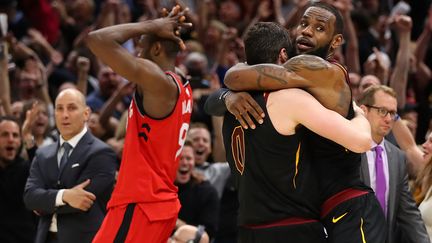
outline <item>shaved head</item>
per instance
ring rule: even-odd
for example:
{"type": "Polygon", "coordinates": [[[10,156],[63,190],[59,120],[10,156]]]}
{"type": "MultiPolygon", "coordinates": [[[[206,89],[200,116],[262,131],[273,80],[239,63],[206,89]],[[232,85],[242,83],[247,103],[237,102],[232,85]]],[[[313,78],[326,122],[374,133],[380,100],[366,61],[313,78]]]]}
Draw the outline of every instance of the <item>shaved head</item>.
{"type": "Polygon", "coordinates": [[[75,96],[76,98],[77,104],[81,105],[85,107],[87,106],[86,103],[86,99],[84,95],[78,90],[74,88],[69,88],[62,90],[58,95],[55,102],[57,105],[57,101],[62,97],[66,95],[68,95],[75,96]]]}
{"type": "Polygon", "coordinates": [[[56,99],[55,106],[55,114],[56,124],[59,131],[62,136],[66,141],[70,139],[79,133],[83,130],[85,125],[88,120],[90,113],[90,108],[86,105],[86,101],[84,96],[81,92],[76,89],[65,89],[59,93],[56,99]]]}

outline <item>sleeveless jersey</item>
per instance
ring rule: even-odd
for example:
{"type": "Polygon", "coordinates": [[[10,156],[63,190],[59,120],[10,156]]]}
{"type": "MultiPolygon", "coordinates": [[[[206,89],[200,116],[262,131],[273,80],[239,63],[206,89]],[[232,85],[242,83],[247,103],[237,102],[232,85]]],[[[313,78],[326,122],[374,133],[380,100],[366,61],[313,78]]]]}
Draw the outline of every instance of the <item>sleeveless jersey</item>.
{"type": "Polygon", "coordinates": [[[150,220],[165,219],[170,218],[177,215],[179,208],[179,203],[177,195],[178,190],[174,183],[178,166],[179,156],[186,138],[192,110],[192,92],[189,83],[183,84],[175,73],[167,72],[175,81],[179,89],[179,93],[177,102],[171,114],[164,118],[158,119],[152,118],[145,114],[142,105],[142,99],[136,91],[129,108],[127,123],[127,129],[121,163],[117,182],[111,198],[109,202],[108,207],[123,205],[131,203],[139,203],[150,220]]]}
{"type": "Polygon", "coordinates": [[[318,219],[320,204],[315,177],[311,170],[308,145],[302,141],[305,128],[299,127],[294,135],[285,136],[278,133],[273,126],[266,108],[266,100],[262,92],[252,93],[254,98],[266,113],[263,124],[259,125],[254,129],[243,129],[233,115],[227,113],[224,118],[223,129],[223,135],[227,158],[238,190],[239,204],[239,216],[238,225],[263,224],[292,217],[297,217],[318,219]]]}
{"type": "MultiPolygon", "coordinates": [[[[360,176],[361,156],[359,153],[355,153],[332,141],[316,134],[309,130],[308,129],[306,137],[312,148],[313,165],[319,175],[321,199],[325,200],[337,193],[348,188],[362,189],[369,190],[369,188],[361,181],[360,176]]],[[[352,103],[351,101],[346,119],[352,119],[355,115],[352,103]]],[[[346,69],[338,63],[332,62],[334,64],[340,67],[345,74],[346,83],[349,84],[349,80],[346,69]]],[[[317,118],[321,120],[326,118],[317,118]]]]}

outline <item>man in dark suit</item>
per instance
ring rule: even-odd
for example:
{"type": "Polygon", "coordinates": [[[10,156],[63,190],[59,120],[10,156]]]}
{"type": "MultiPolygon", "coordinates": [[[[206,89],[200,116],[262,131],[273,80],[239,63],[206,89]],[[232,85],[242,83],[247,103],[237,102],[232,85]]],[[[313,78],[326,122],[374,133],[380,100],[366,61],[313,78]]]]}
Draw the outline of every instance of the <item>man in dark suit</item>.
{"type": "Polygon", "coordinates": [[[396,94],[393,89],[383,85],[374,85],[365,90],[358,101],[371,125],[372,136],[374,143],[372,150],[362,154],[362,165],[361,172],[362,180],[373,189],[385,213],[387,222],[387,243],[405,242],[418,243],[426,243],[430,242],[423,222],[419,211],[408,188],[408,178],[406,166],[406,159],[403,152],[384,138],[389,133],[393,126],[395,121],[400,118],[397,114],[397,105],[396,94]]]}
{"type": "Polygon", "coordinates": [[[29,172],[30,163],[19,156],[21,145],[21,138],[20,127],[17,121],[10,117],[0,117],[0,242],[15,243],[33,243],[36,230],[37,221],[31,211],[26,209],[23,200],[23,196],[24,188],[29,172]]]}
{"type": "Polygon", "coordinates": [[[30,170],[30,175],[25,186],[24,201],[27,207],[41,216],[39,222],[35,243],[56,242],[91,242],[102,222],[104,217],[106,205],[111,193],[115,179],[116,157],[114,151],[101,141],[96,138],[87,130],[86,123],[90,113],[90,109],[86,105],[84,96],[78,91],[74,89],[68,89],[63,91],[57,96],[55,104],[55,119],[60,135],[57,143],[41,148],[37,151],[30,170]]]}

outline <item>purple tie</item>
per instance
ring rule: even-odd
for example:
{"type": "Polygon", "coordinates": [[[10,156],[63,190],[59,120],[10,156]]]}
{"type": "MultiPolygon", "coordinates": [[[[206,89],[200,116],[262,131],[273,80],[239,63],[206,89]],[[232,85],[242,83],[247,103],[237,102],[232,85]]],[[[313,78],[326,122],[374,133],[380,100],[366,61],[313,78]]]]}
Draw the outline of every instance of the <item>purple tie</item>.
{"type": "Polygon", "coordinates": [[[382,154],[383,149],[380,145],[375,147],[376,157],[375,161],[376,175],[376,196],[386,216],[386,196],[385,198],[386,192],[386,180],[384,172],[384,167],[383,163],[382,154]]]}

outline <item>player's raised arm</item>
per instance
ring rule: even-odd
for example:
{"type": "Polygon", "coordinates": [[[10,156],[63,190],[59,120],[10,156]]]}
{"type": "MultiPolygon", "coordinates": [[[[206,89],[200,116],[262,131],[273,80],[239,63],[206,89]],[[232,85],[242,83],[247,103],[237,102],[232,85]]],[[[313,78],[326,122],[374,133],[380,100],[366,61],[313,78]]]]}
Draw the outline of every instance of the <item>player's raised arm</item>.
{"type": "MultiPolygon", "coordinates": [[[[131,23],[112,26],[100,29],[89,33],[86,39],[86,43],[93,53],[116,72],[127,79],[137,84],[139,92],[147,99],[151,99],[158,106],[164,110],[170,110],[175,102],[178,94],[178,89],[171,77],[166,75],[164,71],[174,71],[175,69],[173,62],[167,61],[174,59],[180,49],[184,47],[184,43],[176,34],[177,28],[190,25],[184,22],[184,12],[180,12],[180,8],[176,5],[167,17],[136,23],[131,23]],[[131,54],[124,48],[121,45],[128,40],[139,36],[139,54],[137,58],[131,54]]],[[[160,114],[155,113],[155,116],[162,116],[167,113],[164,111],[160,114]]]]}

